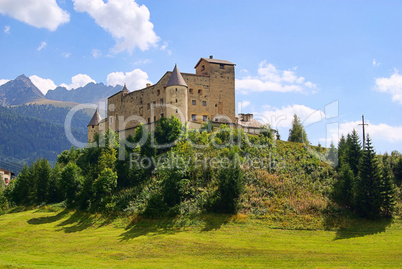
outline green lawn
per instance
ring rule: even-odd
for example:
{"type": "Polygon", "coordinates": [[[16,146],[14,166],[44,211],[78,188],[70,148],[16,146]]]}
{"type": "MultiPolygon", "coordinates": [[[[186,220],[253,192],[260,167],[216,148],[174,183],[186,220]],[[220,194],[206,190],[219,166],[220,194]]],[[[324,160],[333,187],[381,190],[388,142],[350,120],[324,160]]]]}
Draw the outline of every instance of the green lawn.
{"type": "Polygon", "coordinates": [[[244,221],[236,221],[223,217],[210,217],[189,226],[170,222],[144,222],[128,225],[128,220],[121,218],[110,220],[96,216],[63,211],[30,210],[0,216],[0,267],[9,268],[124,268],[132,267],[147,268],[262,268],[292,267],[323,268],[329,267],[344,268],[362,267],[383,268],[402,268],[402,221],[398,220],[389,225],[385,223],[363,223],[357,228],[338,231],[308,230],[292,230],[272,229],[260,222],[248,220],[244,221]]]}

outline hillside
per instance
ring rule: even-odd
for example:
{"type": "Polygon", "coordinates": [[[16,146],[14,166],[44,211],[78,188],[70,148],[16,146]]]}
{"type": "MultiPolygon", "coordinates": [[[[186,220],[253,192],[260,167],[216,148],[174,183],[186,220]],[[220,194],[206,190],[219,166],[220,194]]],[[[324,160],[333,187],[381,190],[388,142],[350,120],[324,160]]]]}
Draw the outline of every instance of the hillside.
{"type": "Polygon", "coordinates": [[[44,98],[44,96],[40,90],[33,84],[29,78],[24,75],[20,75],[15,79],[8,82],[0,86],[0,106],[4,106],[21,105],[27,103],[36,101],[44,98]]]}
{"type": "MultiPolygon", "coordinates": [[[[5,159],[30,163],[38,158],[47,158],[51,163],[55,162],[58,154],[62,151],[70,148],[71,144],[67,139],[65,134],[64,127],[60,125],[63,114],[60,108],[57,115],[55,112],[57,109],[48,108],[41,111],[33,106],[24,108],[16,108],[8,109],[0,106],[0,156],[5,159]],[[49,123],[53,120],[56,123],[49,123]],[[38,117],[43,119],[34,118],[38,117]]],[[[80,141],[85,142],[87,138],[86,131],[80,130],[73,130],[74,136],[80,141]]],[[[80,122],[81,119],[76,118],[73,122],[80,122]]]]}
{"type": "MultiPolygon", "coordinates": [[[[13,113],[27,117],[31,117],[45,121],[55,125],[62,126],[64,127],[65,121],[67,115],[70,111],[70,107],[59,107],[51,105],[46,105],[30,104],[28,105],[16,106],[8,108],[13,113]]],[[[74,114],[72,121],[72,128],[81,133],[87,133],[87,125],[91,118],[85,111],[79,111],[74,114]]],[[[92,114],[95,111],[91,111],[92,114]]]]}
{"type": "Polygon", "coordinates": [[[112,86],[107,86],[102,83],[89,83],[83,87],[80,87],[76,89],[67,90],[65,87],[58,87],[53,90],[49,90],[46,95],[46,98],[52,100],[64,101],[80,103],[88,103],[95,104],[102,100],[102,101],[106,101],[108,97],[120,91],[123,87],[118,85],[114,87],[112,86]]]}

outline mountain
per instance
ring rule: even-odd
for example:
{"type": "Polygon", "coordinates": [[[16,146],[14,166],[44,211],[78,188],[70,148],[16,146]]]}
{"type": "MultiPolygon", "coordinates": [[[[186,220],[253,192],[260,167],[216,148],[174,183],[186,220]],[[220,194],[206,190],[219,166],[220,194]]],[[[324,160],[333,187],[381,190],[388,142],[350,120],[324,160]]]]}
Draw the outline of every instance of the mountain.
{"type": "Polygon", "coordinates": [[[95,104],[101,101],[105,101],[110,96],[122,90],[122,86],[118,85],[114,87],[112,86],[107,86],[102,83],[93,83],[91,82],[84,86],[85,87],[80,87],[76,89],[68,90],[64,87],[60,87],[60,86],[53,90],[49,90],[46,95],[46,98],[51,100],[66,101],[80,103],[88,103],[95,104]]]}
{"type": "Polygon", "coordinates": [[[45,97],[39,89],[33,84],[29,78],[24,75],[20,75],[15,79],[8,82],[0,86],[0,106],[6,106],[19,105],[27,103],[36,101],[40,99],[44,99],[45,97]]]}
{"type": "MultiPolygon", "coordinates": [[[[67,115],[70,111],[70,107],[58,107],[51,105],[47,105],[29,104],[27,105],[15,106],[7,108],[9,111],[17,114],[22,116],[34,118],[45,121],[55,125],[64,126],[67,115]]],[[[87,126],[94,112],[91,108],[86,110],[80,110],[75,112],[72,118],[71,127],[76,130],[82,133],[87,133],[87,126]]]]}
{"type": "MultiPolygon", "coordinates": [[[[7,108],[0,106],[0,160],[6,160],[31,163],[37,158],[47,158],[50,162],[54,163],[61,151],[68,149],[72,146],[71,142],[67,139],[63,125],[58,124],[54,124],[45,120],[40,119],[23,115],[21,114],[29,114],[29,111],[33,111],[35,107],[28,107],[24,113],[20,111],[17,113],[7,108]]],[[[63,117],[61,109],[53,110],[50,106],[35,110],[39,111],[35,116],[41,115],[47,119],[46,115],[58,113],[63,117]]],[[[74,137],[81,142],[86,142],[87,136],[85,127],[78,130],[74,128],[72,130],[74,137]]],[[[62,123],[54,118],[50,118],[53,122],[62,123]]],[[[84,122],[89,122],[87,118],[84,122]]],[[[74,125],[74,117],[73,122],[74,125]]]]}

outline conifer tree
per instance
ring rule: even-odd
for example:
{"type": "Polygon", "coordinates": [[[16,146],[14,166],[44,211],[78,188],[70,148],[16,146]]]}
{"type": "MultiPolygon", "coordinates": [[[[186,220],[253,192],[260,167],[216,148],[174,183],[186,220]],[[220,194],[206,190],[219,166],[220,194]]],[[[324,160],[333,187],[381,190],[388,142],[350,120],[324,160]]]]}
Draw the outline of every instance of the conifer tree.
{"type": "Polygon", "coordinates": [[[327,159],[332,162],[334,166],[337,166],[338,162],[338,150],[336,149],[334,144],[332,140],[330,146],[330,148],[329,153],[328,151],[327,159]]]}
{"type": "Polygon", "coordinates": [[[354,175],[347,162],[342,166],[337,180],[334,185],[334,189],[332,195],[333,198],[338,204],[350,209],[354,209],[355,198],[355,194],[354,192],[355,188],[355,184],[356,184],[354,175]]]}
{"type": "Polygon", "coordinates": [[[383,205],[382,198],[381,190],[382,186],[381,177],[381,173],[376,154],[371,144],[371,139],[367,136],[366,148],[363,152],[362,160],[361,160],[359,168],[360,171],[358,181],[356,185],[356,211],[360,216],[373,219],[381,217],[381,206],[383,205]]]}
{"type": "Polygon", "coordinates": [[[297,142],[302,143],[309,144],[308,138],[303,126],[300,121],[300,118],[295,114],[294,113],[294,118],[292,122],[292,127],[289,131],[289,136],[288,141],[293,142],[297,142]]]}
{"type": "Polygon", "coordinates": [[[347,159],[347,147],[346,140],[344,136],[345,135],[342,135],[340,140],[338,144],[338,167],[341,167],[343,163],[345,163],[347,159]]]}
{"type": "Polygon", "coordinates": [[[357,131],[354,129],[351,135],[349,133],[346,140],[347,160],[350,167],[354,173],[355,176],[358,176],[360,160],[362,156],[362,149],[357,131]]]}
{"type": "Polygon", "coordinates": [[[387,217],[392,217],[393,211],[394,208],[396,204],[395,197],[395,189],[391,173],[391,168],[389,164],[385,164],[383,167],[382,172],[381,197],[382,203],[381,208],[382,206],[382,216],[387,217]]]}
{"type": "Polygon", "coordinates": [[[44,158],[37,161],[38,163],[38,170],[36,171],[37,175],[36,186],[36,201],[39,205],[39,203],[47,202],[48,198],[49,188],[49,183],[52,169],[47,159],[44,158]]]}

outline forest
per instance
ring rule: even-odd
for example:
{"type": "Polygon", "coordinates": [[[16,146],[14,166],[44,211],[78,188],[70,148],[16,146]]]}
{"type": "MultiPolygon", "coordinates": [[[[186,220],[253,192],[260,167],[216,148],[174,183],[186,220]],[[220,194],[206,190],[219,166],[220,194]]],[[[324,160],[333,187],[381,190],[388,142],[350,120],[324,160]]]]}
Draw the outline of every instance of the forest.
{"type": "Polygon", "coordinates": [[[367,136],[366,148],[362,147],[356,132],[341,138],[337,149],[333,145],[328,149],[309,145],[306,134],[296,114],[289,136],[293,141],[282,141],[275,139],[269,125],[265,126],[259,135],[247,135],[240,129],[222,125],[217,129],[206,123],[201,130],[187,130],[177,118],[162,118],[156,123],[155,130],[151,132],[143,125],[136,129],[135,135],[123,141],[110,130],[103,135],[97,136],[94,143],[85,148],[71,148],[60,153],[53,168],[45,158],[39,159],[30,166],[25,166],[14,182],[1,192],[2,209],[17,206],[31,206],[56,203],[62,203],[66,208],[83,211],[110,214],[126,214],[151,218],[199,216],[206,213],[234,214],[238,213],[287,223],[291,222],[306,228],[312,220],[318,220],[325,216],[376,219],[401,216],[402,155],[398,152],[377,156],[370,140],[367,136]]]}
{"type": "MultiPolygon", "coordinates": [[[[29,165],[39,158],[46,158],[54,166],[58,155],[62,151],[70,148],[72,144],[67,138],[65,133],[64,124],[66,116],[70,110],[69,108],[57,107],[50,105],[23,105],[8,108],[0,107],[0,160],[13,164],[22,164],[26,163],[29,165]]],[[[90,119],[88,115],[79,110],[72,118],[72,132],[78,141],[86,142],[87,138],[87,132],[86,127],[90,119]]]]}

